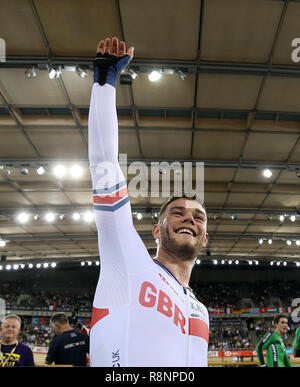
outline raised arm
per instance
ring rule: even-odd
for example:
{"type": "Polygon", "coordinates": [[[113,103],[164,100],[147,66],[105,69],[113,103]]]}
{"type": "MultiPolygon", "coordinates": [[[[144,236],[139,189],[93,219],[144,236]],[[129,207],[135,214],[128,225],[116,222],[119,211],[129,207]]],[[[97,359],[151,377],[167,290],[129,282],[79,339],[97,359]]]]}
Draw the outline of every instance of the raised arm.
{"type": "Polygon", "coordinates": [[[133,55],[133,46],[127,52],[124,41],[118,44],[118,38],[113,38],[100,41],[94,63],[94,82],[92,90],[89,114],[89,158],[92,181],[94,211],[98,234],[99,250],[101,263],[100,276],[94,300],[94,306],[99,307],[104,305],[119,306],[129,302],[129,289],[128,276],[145,269],[147,265],[153,264],[147,250],[138,235],[133,225],[132,216],[126,182],[118,162],[118,126],[116,108],[116,88],[118,75],[129,63],[133,55]]]}

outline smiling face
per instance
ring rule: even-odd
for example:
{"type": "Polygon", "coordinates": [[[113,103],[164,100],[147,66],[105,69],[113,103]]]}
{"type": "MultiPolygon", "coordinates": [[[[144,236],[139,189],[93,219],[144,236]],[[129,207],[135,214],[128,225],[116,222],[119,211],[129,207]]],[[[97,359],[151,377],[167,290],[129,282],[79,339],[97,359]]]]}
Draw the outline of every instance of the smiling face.
{"type": "Polygon", "coordinates": [[[5,343],[12,344],[16,342],[17,340],[18,335],[20,331],[20,322],[15,318],[8,318],[3,321],[3,322],[1,326],[1,333],[2,339],[5,343]]]}
{"type": "Polygon", "coordinates": [[[208,238],[206,231],[206,213],[203,207],[198,201],[185,198],[178,198],[170,203],[165,209],[160,218],[159,224],[154,226],[153,232],[154,238],[159,240],[160,247],[173,256],[183,260],[194,260],[198,255],[202,247],[206,246],[208,238]]]}

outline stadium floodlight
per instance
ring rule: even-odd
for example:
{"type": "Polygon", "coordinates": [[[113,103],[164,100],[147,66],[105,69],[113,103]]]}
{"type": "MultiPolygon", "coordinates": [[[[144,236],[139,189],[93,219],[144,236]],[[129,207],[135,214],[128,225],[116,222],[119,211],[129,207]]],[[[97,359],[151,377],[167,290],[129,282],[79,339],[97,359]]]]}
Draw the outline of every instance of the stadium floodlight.
{"type": "Polygon", "coordinates": [[[46,171],[44,167],[42,166],[38,168],[37,169],[36,171],[38,175],[43,175],[46,171]]]}
{"type": "Polygon", "coordinates": [[[296,218],[296,216],[295,215],[291,215],[290,218],[291,222],[295,222],[296,218]]]}
{"type": "Polygon", "coordinates": [[[76,221],[80,220],[81,217],[79,213],[75,212],[72,217],[73,217],[73,220],[76,221]]]}
{"type": "Polygon", "coordinates": [[[73,178],[80,178],[82,176],[83,172],[83,170],[81,166],[77,165],[73,165],[70,170],[70,173],[73,178]]]}
{"type": "Polygon", "coordinates": [[[285,219],[285,216],[284,215],[280,215],[279,219],[282,223],[285,219]]]}
{"type": "Polygon", "coordinates": [[[31,79],[37,76],[38,75],[36,69],[34,65],[32,68],[30,68],[26,69],[24,73],[26,78],[29,79],[31,79]]]}
{"type": "Polygon", "coordinates": [[[49,77],[51,80],[55,78],[59,78],[60,77],[62,73],[62,69],[61,66],[57,66],[57,67],[52,66],[51,68],[50,66],[49,73],[49,77]]]}
{"type": "Polygon", "coordinates": [[[21,167],[20,172],[22,175],[27,175],[29,172],[30,171],[26,168],[22,168],[21,167]]]}
{"type": "Polygon", "coordinates": [[[287,245],[291,246],[292,243],[291,240],[288,240],[286,241],[287,245]]]}
{"type": "Polygon", "coordinates": [[[76,71],[79,77],[81,78],[85,78],[87,76],[87,72],[80,68],[81,67],[76,67],[76,71]]]}
{"type": "Polygon", "coordinates": [[[213,260],[213,262],[216,266],[218,264],[218,260],[213,260]]]}
{"type": "Polygon", "coordinates": [[[221,264],[225,264],[225,260],[223,259],[221,262],[221,264]]]}
{"type": "Polygon", "coordinates": [[[49,264],[47,263],[43,263],[43,266],[44,268],[48,268],[49,264]]]}
{"type": "Polygon", "coordinates": [[[7,271],[11,270],[11,265],[6,265],[6,270],[9,270],[7,271]]]}
{"type": "Polygon", "coordinates": [[[45,220],[50,223],[54,221],[55,217],[54,213],[50,212],[48,212],[45,216],[45,220]]]}
{"type": "Polygon", "coordinates": [[[273,260],[272,262],[271,260],[270,265],[273,266],[274,264],[273,260]]]}
{"type": "Polygon", "coordinates": [[[23,224],[28,222],[30,217],[31,216],[27,213],[24,212],[20,213],[17,217],[18,222],[22,223],[23,224]]]}
{"type": "Polygon", "coordinates": [[[52,262],[51,265],[52,268],[55,268],[56,267],[56,263],[54,262],[52,262]]]}
{"type": "Polygon", "coordinates": [[[272,171],[269,169],[264,169],[263,172],[263,176],[267,178],[270,178],[272,175],[272,171]]]}
{"type": "Polygon", "coordinates": [[[96,266],[99,266],[100,264],[100,262],[98,260],[95,262],[96,266]]]}
{"type": "Polygon", "coordinates": [[[32,269],[33,268],[33,264],[31,262],[28,266],[29,269],[32,269]]]}
{"type": "Polygon", "coordinates": [[[142,213],[137,213],[137,216],[136,216],[138,220],[141,220],[143,216],[142,217],[142,213]]]}
{"type": "Polygon", "coordinates": [[[265,242],[264,241],[261,237],[259,240],[259,244],[261,245],[265,242]]]}
{"type": "Polygon", "coordinates": [[[0,240],[0,247],[2,247],[2,248],[6,246],[6,242],[4,240],[0,240]]]}
{"type": "Polygon", "coordinates": [[[37,269],[41,268],[41,264],[39,262],[37,265],[36,263],[36,268],[39,268],[37,269]]]}
{"type": "Polygon", "coordinates": [[[86,211],[88,212],[85,212],[83,216],[85,222],[86,221],[88,223],[92,222],[94,218],[94,214],[90,211],[86,211]]]}
{"type": "Polygon", "coordinates": [[[252,262],[254,261],[250,260],[248,261],[249,265],[252,265],[254,263],[252,262]]]}
{"type": "Polygon", "coordinates": [[[271,238],[268,240],[268,244],[271,245],[272,243],[272,239],[271,238]]]}
{"type": "Polygon", "coordinates": [[[148,79],[152,82],[156,82],[159,81],[162,75],[161,72],[157,71],[158,70],[154,70],[148,75],[148,79]]]}
{"type": "Polygon", "coordinates": [[[300,240],[296,240],[296,242],[295,242],[297,246],[300,246],[300,240]]]}
{"type": "Polygon", "coordinates": [[[85,262],[83,261],[81,261],[81,266],[85,266],[85,262]]]}
{"type": "Polygon", "coordinates": [[[287,264],[286,260],[284,263],[283,261],[283,265],[286,266],[287,264]]]}
{"type": "Polygon", "coordinates": [[[19,265],[18,264],[14,264],[13,267],[14,270],[18,270],[19,269],[19,265]]]}
{"type": "Polygon", "coordinates": [[[66,172],[66,167],[62,165],[56,165],[53,169],[53,173],[55,176],[55,177],[59,178],[63,178],[65,176],[66,172]]]}
{"type": "Polygon", "coordinates": [[[235,260],[235,264],[238,265],[239,264],[239,260],[235,260]]]}
{"type": "Polygon", "coordinates": [[[230,266],[232,264],[232,260],[229,260],[228,263],[230,266]]]}

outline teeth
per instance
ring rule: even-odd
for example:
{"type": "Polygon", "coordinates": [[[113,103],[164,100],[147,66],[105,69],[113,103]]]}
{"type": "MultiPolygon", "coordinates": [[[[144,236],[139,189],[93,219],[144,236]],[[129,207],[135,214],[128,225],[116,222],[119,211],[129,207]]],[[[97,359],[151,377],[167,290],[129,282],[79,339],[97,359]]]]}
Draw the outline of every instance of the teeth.
{"type": "Polygon", "coordinates": [[[186,229],[182,229],[177,232],[179,233],[187,233],[193,236],[193,232],[190,230],[186,229]]]}

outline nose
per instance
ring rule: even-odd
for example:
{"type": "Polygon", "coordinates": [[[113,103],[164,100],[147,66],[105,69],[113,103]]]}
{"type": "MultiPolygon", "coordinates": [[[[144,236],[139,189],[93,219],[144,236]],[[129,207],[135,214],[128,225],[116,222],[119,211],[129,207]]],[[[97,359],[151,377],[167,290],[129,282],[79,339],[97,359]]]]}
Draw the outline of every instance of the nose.
{"type": "Polygon", "coordinates": [[[195,224],[195,221],[192,213],[190,213],[186,212],[183,219],[183,222],[189,222],[193,224],[195,224]]]}

